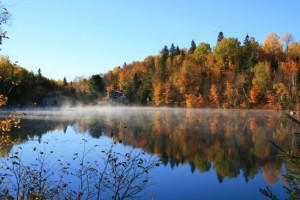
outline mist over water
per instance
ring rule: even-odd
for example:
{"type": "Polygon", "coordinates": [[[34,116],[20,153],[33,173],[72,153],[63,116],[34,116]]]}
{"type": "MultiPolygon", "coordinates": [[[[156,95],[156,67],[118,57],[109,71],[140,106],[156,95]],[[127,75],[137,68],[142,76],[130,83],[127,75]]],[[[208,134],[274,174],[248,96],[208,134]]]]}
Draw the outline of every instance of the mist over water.
{"type": "Polygon", "coordinates": [[[247,117],[251,116],[254,117],[264,115],[276,115],[280,116],[285,114],[285,111],[260,110],[250,110],[228,109],[209,109],[181,108],[155,107],[137,107],[115,106],[85,106],[81,106],[71,107],[70,106],[60,107],[46,107],[26,108],[4,109],[0,110],[0,116],[5,116],[12,112],[21,113],[25,113],[28,118],[40,118],[44,116],[53,116],[64,117],[68,119],[92,118],[96,116],[107,115],[107,114],[116,116],[123,117],[139,114],[141,115],[145,114],[157,112],[163,112],[176,115],[177,114],[189,113],[190,114],[198,114],[204,116],[209,116],[217,114],[220,114],[225,117],[230,117],[238,115],[247,117]]]}
{"type": "MultiPolygon", "coordinates": [[[[194,198],[188,199],[198,199],[197,195],[206,198],[212,197],[221,198],[218,194],[227,193],[226,198],[258,199],[262,197],[258,191],[259,187],[273,187],[280,197],[285,197],[281,185],[283,184],[281,175],[284,169],[283,163],[276,157],[277,151],[269,142],[270,139],[285,148],[294,143],[293,133],[299,130],[296,125],[287,119],[284,112],[273,111],[206,109],[163,108],[141,107],[121,107],[115,106],[105,107],[95,106],[83,107],[67,107],[63,108],[31,109],[17,110],[17,112],[25,112],[26,116],[21,125],[22,129],[15,132],[14,137],[21,139],[21,145],[25,146],[37,142],[41,142],[46,139],[48,143],[54,142],[53,149],[65,149],[64,152],[70,152],[76,145],[80,138],[84,138],[96,144],[107,144],[109,140],[124,147],[128,146],[145,150],[148,154],[158,155],[164,165],[155,170],[153,176],[158,187],[150,187],[147,191],[157,199],[174,198],[187,198],[186,194],[192,194],[194,198]],[[243,191],[243,194],[235,194],[236,189],[243,191]],[[170,188],[182,188],[174,191],[170,188]],[[216,190],[221,192],[215,194],[216,190]]],[[[6,154],[11,150],[7,149],[6,154]]]]}

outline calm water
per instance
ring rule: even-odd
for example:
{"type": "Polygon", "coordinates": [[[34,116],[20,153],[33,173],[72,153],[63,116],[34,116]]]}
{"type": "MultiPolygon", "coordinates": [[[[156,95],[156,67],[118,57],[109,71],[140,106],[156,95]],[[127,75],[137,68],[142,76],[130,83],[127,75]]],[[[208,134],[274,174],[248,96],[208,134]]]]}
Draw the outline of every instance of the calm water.
{"type": "MultiPolygon", "coordinates": [[[[22,128],[14,134],[14,138],[19,140],[17,145],[1,148],[0,153],[1,157],[5,157],[18,149],[22,149],[23,158],[28,162],[32,161],[37,157],[32,148],[42,149],[46,152],[54,152],[47,158],[52,162],[59,160],[75,165],[72,161],[72,156],[86,148],[91,148],[96,144],[101,149],[109,149],[111,144],[115,143],[115,151],[125,152],[133,148],[137,151],[144,150],[149,158],[152,155],[160,158],[162,164],[150,171],[151,181],[155,183],[145,189],[142,193],[142,199],[264,199],[263,195],[258,192],[259,188],[270,187],[280,199],[286,198],[285,191],[282,187],[285,183],[281,175],[285,168],[285,164],[276,158],[276,150],[268,141],[274,141],[284,148],[294,145],[295,139],[292,134],[300,129],[292,122],[286,118],[284,113],[272,111],[231,110],[187,109],[124,108],[114,107],[116,108],[96,108],[32,111],[24,111],[28,114],[21,124],[22,128]]],[[[90,151],[89,158],[94,158],[99,150],[90,151]]]]}

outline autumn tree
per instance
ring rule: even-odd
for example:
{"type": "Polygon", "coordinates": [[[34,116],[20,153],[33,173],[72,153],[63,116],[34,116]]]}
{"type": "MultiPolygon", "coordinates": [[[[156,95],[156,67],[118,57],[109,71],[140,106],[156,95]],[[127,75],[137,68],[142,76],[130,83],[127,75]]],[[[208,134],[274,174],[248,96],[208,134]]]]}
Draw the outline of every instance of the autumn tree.
{"type": "Polygon", "coordinates": [[[122,91],[126,91],[128,89],[129,85],[129,83],[127,75],[127,70],[125,69],[121,70],[118,73],[118,80],[117,87],[118,85],[118,90],[122,91]]]}
{"type": "Polygon", "coordinates": [[[213,107],[217,107],[218,108],[220,103],[219,100],[219,96],[217,88],[215,84],[212,84],[210,90],[209,101],[210,99],[211,104],[213,107]]]}
{"type": "Polygon", "coordinates": [[[238,61],[240,49],[240,43],[237,38],[225,38],[218,42],[218,43],[214,50],[214,55],[218,66],[222,68],[227,69],[234,70],[235,67],[239,65],[238,61]]]}
{"type": "Polygon", "coordinates": [[[298,64],[298,63],[294,61],[290,61],[288,62],[284,62],[280,63],[280,68],[282,73],[283,79],[285,82],[289,87],[290,88],[297,85],[297,77],[299,69],[298,64]]]}
{"type": "Polygon", "coordinates": [[[273,70],[276,70],[278,67],[278,65],[282,58],[282,46],[279,39],[280,39],[278,35],[275,33],[269,33],[266,38],[264,44],[263,49],[266,55],[266,56],[267,61],[269,61],[273,70]]]}
{"type": "Polygon", "coordinates": [[[256,65],[255,66],[251,71],[252,71],[254,75],[252,81],[253,86],[255,86],[259,88],[263,91],[268,87],[266,86],[270,83],[271,77],[271,68],[269,63],[263,62],[261,62],[256,65]]]}
{"type": "Polygon", "coordinates": [[[154,105],[158,106],[161,105],[162,105],[163,101],[163,92],[164,94],[163,88],[163,84],[161,83],[156,84],[154,85],[153,96],[153,101],[154,105]]]}
{"type": "Polygon", "coordinates": [[[175,85],[170,82],[168,82],[163,85],[164,89],[163,90],[162,101],[163,105],[170,106],[178,106],[179,104],[178,100],[179,101],[180,100],[179,96],[179,92],[175,85]]]}
{"type": "MultiPolygon", "coordinates": [[[[8,98],[6,95],[10,93],[12,91],[13,87],[18,85],[20,83],[19,80],[9,79],[13,77],[14,77],[14,73],[10,72],[14,72],[15,68],[11,63],[8,58],[9,57],[1,57],[0,60],[0,107],[5,106],[8,102],[8,98]],[[5,91],[3,86],[8,84],[6,82],[10,82],[12,85],[8,91],[7,90],[5,91]],[[1,64],[5,64],[4,66],[1,64]],[[8,75],[10,76],[5,76],[8,75]]],[[[20,125],[20,119],[24,117],[23,114],[20,118],[13,113],[6,117],[1,117],[0,124],[0,144],[1,148],[5,148],[5,146],[10,145],[11,145],[15,142],[11,138],[7,133],[9,133],[15,128],[20,128],[19,123],[20,125]]],[[[0,45],[2,45],[2,43],[3,39],[8,38],[7,36],[7,32],[3,32],[2,25],[7,23],[10,15],[6,8],[2,7],[1,2],[0,0],[0,8],[4,10],[0,13],[0,45]]],[[[22,71],[23,73],[23,68],[18,68],[19,73],[20,75],[22,71]]],[[[3,180],[4,176],[2,179],[3,180]]]]}
{"type": "MultiPolygon", "coordinates": [[[[192,94],[194,97],[198,97],[203,91],[202,90],[203,81],[201,78],[201,73],[202,69],[191,59],[191,60],[184,60],[181,66],[180,71],[176,72],[178,73],[176,79],[178,81],[174,81],[175,84],[179,90],[180,94],[179,98],[183,97],[185,98],[188,97],[193,97],[188,95],[188,94],[192,94]]],[[[194,55],[187,55],[192,57],[194,55]]]]}
{"type": "Polygon", "coordinates": [[[276,101],[276,96],[273,91],[274,90],[267,90],[266,93],[266,99],[267,97],[266,104],[266,108],[271,109],[278,108],[274,106],[277,106],[276,101]]]}
{"type": "Polygon", "coordinates": [[[3,39],[8,39],[8,36],[6,31],[4,31],[2,26],[3,24],[7,24],[9,22],[10,18],[10,14],[6,8],[1,5],[2,3],[2,1],[0,1],[0,7],[1,11],[0,16],[0,45],[2,45],[3,39]]]}
{"type": "Polygon", "coordinates": [[[250,91],[249,94],[249,102],[253,104],[256,104],[260,102],[261,100],[262,93],[260,88],[257,86],[253,86],[250,91]]]}
{"type": "Polygon", "coordinates": [[[205,101],[204,97],[200,94],[187,94],[185,95],[186,103],[186,107],[189,108],[200,108],[204,106],[205,101]]]}
{"type": "Polygon", "coordinates": [[[300,59],[300,44],[295,42],[291,42],[293,43],[290,43],[289,47],[288,54],[287,56],[289,61],[294,61],[299,63],[300,59]]]}
{"type": "Polygon", "coordinates": [[[277,109],[283,109],[287,107],[289,103],[290,98],[287,87],[282,83],[277,83],[273,85],[273,88],[276,92],[277,100],[277,109]]]}
{"type": "Polygon", "coordinates": [[[232,108],[236,106],[236,99],[235,94],[234,87],[232,83],[230,81],[226,80],[225,83],[225,87],[224,92],[223,94],[225,98],[224,101],[224,107],[228,108],[232,108]]]}
{"type": "Polygon", "coordinates": [[[248,95],[250,88],[251,82],[251,78],[249,81],[249,74],[244,72],[239,74],[238,74],[235,81],[234,86],[235,89],[234,93],[236,96],[237,100],[239,103],[239,107],[242,108],[247,108],[248,106],[248,95]]]}
{"type": "Polygon", "coordinates": [[[211,52],[211,48],[209,44],[203,42],[199,44],[196,48],[194,52],[194,56],[195,60],[201,64],[203,64],[207,59],[207,57],[206,57],[209,52],[211,52]]]}
{"type": "Polygon", "coordinates": [[[262,103],[264,95],[263,95],[267,88],[268,84],[270,84],[271,76],[271,68],[269,63],[265,63],[261,62],[257,64],[251,70],[253,73],[254,74],[252,80],[252,87],[249,93],[249,101],[250,103],[255,104],[262,103]]]}
{"type": "Polygon", "coordinates": [[[286,106],[287,101],[289,105],[298,104],[298,98],[300,78],[299,66],[300,52],[299,44],[289,40],[279,40],[279,37],[274,33],[269,34],[266,39],[264,45],[260,46],[254,38],[247,35],[241,45],[237,38],[224,38],[223,32],[220,32],[218,43],[212,51],[209,44],[202,42],[196,47],[193,40],[189,49],[180,48],[172,43],[169,49],[166,45],[156,56],[149,56],[140,64],[132,63],[107,74],[105,80],[109,80],[108,88],[113,88],[128,91],[129,86],[135,82],[139,82],[137,91],[134,89],[135,100],[145,104],[152,101],[153,105],[160,106],[175,106],[173,105],[192,107],[198,107],[205,106],[208,101],[212,107],[247,108],[263,107],[270,108],[276,107],[278,100],[278,95],[282,93],[281,86],[276,86],[274,90],[273,85],[281,83],[287,88],[288,94],[288,98],[280,98],[284,101],[282,108],[286,106]],[[281,42],[285,42],[285,46],[288,46],[287,60],[283,60],[282,44],[281,42]],[[280,63],[280,70],[277,70],[280,63]]]}

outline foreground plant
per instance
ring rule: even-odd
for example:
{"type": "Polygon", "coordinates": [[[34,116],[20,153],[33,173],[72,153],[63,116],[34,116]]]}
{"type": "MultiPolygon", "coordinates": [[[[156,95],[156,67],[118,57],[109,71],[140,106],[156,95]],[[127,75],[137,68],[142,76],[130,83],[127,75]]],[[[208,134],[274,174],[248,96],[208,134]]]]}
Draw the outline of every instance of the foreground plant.
{"type": "Polygon", "coordinates": [[[2,162],[0,170],[0,198],[27,199],[122,199],[130,199],[140,197],[143,191],[150,183],[149,171],[160,165],[160,162],[157,157],[151,156],[146,156],[143,151],[132,149],[125,153],[121,153],[114,151],[114,146],[107,150],[101,150],[98,145],[86,150],[86,145],[87,141],[84,140],[82,153],[74,153],[72,159],[72,164],[67,162],[63,163],[60,159],[50,162],[53,151],[40,150],[34,147],[33,150],[36,155],[34,161],[27,163],[22,154],[22,148],[20,147],[2,162]],[[88,158],[91,151],[99,152],[97,157],[92,160],[88,158]]]}
{"type": "MultiPolygon", "coordinates": [[[[300,157],[299,153],[300,147],[300,142],[297,141],[297,149],[298,150],[294,151],[290,148],[286,151],[276,144],[274,142],[270,141],[279,151],[278,156],[279,157],[285,162],[286,162],[287,170],[286,174],[283,175],[285,178],[288,184],[288,186],[284,186],[288,195],[289,195],[289,199],[296,200],[300,199],[300,157]]],[[[266,189],[260,189],[260,192],[266,196],[273,200],[277,200],[278,199],[276,195],[267,187],[266,189]]],[[[290,115],[287,115],[288,118],[294,122],[300,125],[300,121],[290,115]]],[[[296,139],[300,138],[300,133],[294,133],[296,139]]]]}
{"type": "MultiPolygon", "coordinates": [[[[12,137],[8,134],[13,130],[11,129],[18,128],[19,130],[20,126],[20,122],[23,117],[24,119],[24,114],[19,114],[15,112],[12,112],[11,114],[4,119],[0,120],[0,147],[2,148],[5,146],[10,146],[16,143],[18,141],[10,138],[12,137]]],[[[1,94],[0,95],[0,107],[5,106],[6,104],[8,99],[5,95],[1,94]]]]}

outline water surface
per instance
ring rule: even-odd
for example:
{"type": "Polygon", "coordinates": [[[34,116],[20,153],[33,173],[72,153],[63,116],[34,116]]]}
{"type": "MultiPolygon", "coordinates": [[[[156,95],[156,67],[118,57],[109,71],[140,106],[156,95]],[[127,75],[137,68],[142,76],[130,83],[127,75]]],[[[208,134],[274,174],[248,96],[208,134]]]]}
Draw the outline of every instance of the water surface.
{"type": "MultiPolygon", "coordinates": [[[[78,108],[24,111],[27,115],[21,124],[21,129],[14,133],[13,137],[19,141],[15,146],[8,146],[0,151],[2,157],[7,156],[17,148],[21,147],[24,156],[28,162],[35,159],[31,149],[35,147],[54,152],[49,158],[54,161],[58,159],[72,163],[72,155],[78,151],[82,151],[83,139],[87,141],[87,146],[99,145],[101,149],[108,149],[112,143],[116,143],[116,149],[121,152],[127,151],[131,147],[138,150],[144,150],[148,156],[153,155],[159,157],[163,164],[150,171],[151,180],[156,184],[147,187],[142,193],[143,199],[264,199],[259,192],[259,188],[270,187],[281,199],[285,197],[285,192],[282,186],[286,184],[282,176],[285,166],[276,156],[277,150],[269,143],[270,139],[284,148],[294,145],[295,139],[292,133],[297,132],[298,128],[294,123],[287,119],[283,112],[267,111],[239,110],[185,109],[151,108],[94,108],[78,108]]],[[[96,152],[92,152],[89,156],[93,157],[96,152]]]]}

